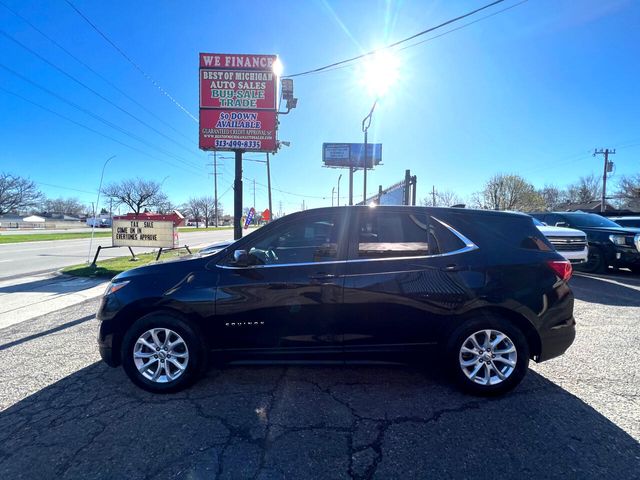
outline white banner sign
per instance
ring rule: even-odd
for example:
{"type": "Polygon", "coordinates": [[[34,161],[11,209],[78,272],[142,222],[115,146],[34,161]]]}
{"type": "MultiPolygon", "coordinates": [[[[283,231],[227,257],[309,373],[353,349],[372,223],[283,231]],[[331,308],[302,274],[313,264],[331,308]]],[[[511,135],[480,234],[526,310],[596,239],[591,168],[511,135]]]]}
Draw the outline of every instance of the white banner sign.
{"type": "Polygon", "coordinates": [[[113,246],[152,247],[173,248],[178,246],[178,232],[172,221],[131,220],[114,220],[112,227],[112,236],[113,246]]]}

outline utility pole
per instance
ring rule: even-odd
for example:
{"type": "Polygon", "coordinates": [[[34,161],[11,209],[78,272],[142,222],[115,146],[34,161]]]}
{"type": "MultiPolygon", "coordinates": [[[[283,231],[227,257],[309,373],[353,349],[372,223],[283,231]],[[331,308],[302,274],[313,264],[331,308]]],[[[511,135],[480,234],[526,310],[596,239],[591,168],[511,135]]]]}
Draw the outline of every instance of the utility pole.
{"type": "Polygon", "coordinates": [[[432,206],[436,207],[436,194],[435,187],[433,184],[432,189],[432,206]]]}
{"type": "Polygon", "coordinates": [[[332,189],[331,200],[331,205],[333,208],[334,204],[334,199],[335,189],[335,185],[332,189]]]}
{"type": "Polygon", "coordinates": [[[601,202],[601,207],[600,211],[605,213],[606,205],[606,188],[607,172],[609,164],[608,156],[616,153],[615,149],[611,150],[607,149],[595,149],[593,156],[603,154],[604,158],[603,180],[601,202]]]}
{"type": "Polygon", "coordinates": [[[353,206],[353,176],[354,170],[353,166],[350,166],[349,169],[349,206],[353,206]]]}
{"type": "Polygon", "coordinates": [[[255,210],[256,200],[256,182],[254,178],[253,181],[253,206],[255,210]]]}
{"type": "Polygon", "coordinates": [[[341,181],[342,174],[340,174],[338,178],[337,189],[337,206],[340,206],[340,179],[341,181]]]}

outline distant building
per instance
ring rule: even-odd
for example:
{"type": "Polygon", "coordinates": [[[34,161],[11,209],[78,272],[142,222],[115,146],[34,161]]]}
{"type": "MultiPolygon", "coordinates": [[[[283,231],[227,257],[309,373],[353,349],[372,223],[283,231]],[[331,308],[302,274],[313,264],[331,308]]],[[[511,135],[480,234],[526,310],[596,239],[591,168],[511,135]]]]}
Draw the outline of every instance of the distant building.
{"type": "MultiPolygon", "coordinates": [[[[601,213],[601,200],[593,200],[595,201],[580,203],[566,203],[558,205],[554,210],[561,212],[574,212],[579,211],[593,213],[601,213]]],[[[607,202],[605,204],[605,211],[617,211],[617,209],[613,206],[607,202]]]]}

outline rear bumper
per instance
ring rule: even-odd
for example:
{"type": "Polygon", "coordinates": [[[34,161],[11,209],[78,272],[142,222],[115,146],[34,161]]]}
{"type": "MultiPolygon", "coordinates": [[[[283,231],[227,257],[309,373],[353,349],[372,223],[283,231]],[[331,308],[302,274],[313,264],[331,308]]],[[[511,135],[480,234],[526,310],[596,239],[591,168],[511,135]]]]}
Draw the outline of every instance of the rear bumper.
{"type": "Polygon", "coordinates": [[[538,358],[538,362],[546,361],[561,355],[565,352],[574,341],[576,333],[575,327],[576,323],[572,315],[567,321],[554,326],[545,332],[540,336],[541,342],[541,352],[538,358]]]}

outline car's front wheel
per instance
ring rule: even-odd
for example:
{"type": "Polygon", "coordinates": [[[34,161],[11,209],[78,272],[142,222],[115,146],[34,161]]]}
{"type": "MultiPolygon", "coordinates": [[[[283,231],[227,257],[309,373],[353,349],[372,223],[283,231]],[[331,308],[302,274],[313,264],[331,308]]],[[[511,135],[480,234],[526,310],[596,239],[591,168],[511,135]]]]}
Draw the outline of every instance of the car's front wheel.
{"type": "Polygon", "coordinates": [[[192,384],[198,377],[204,364],[205,351],[199,337],[193,327],[173,313],[163,312],[153,312],[139,319],[129,328],[123,340],[121,355],[123,368],[134,384],[146,390],[156,393],[169,393],[181,390],[192,384]]]}
{"type": "Polygon", "coordinates": [[[577,269],[584,272],[589,273],[603,273],[606,269],[606,262],[605,258],[604,253],[599,247],[590,247],[587,262],[580,264],[577,269]]]}
{"type": "Polygon", "coordinates": [[[527,340],[520,330],[509,322],[501,318],[493,319],[479,319],[469,321],[456,330],[450,339],[448,351],[449,362],[454,378],[461,388],[470,393],[482,395],[499,395],[512,389],[520,383],[527,371],[529,360],[529,349],[527,340]]]}

